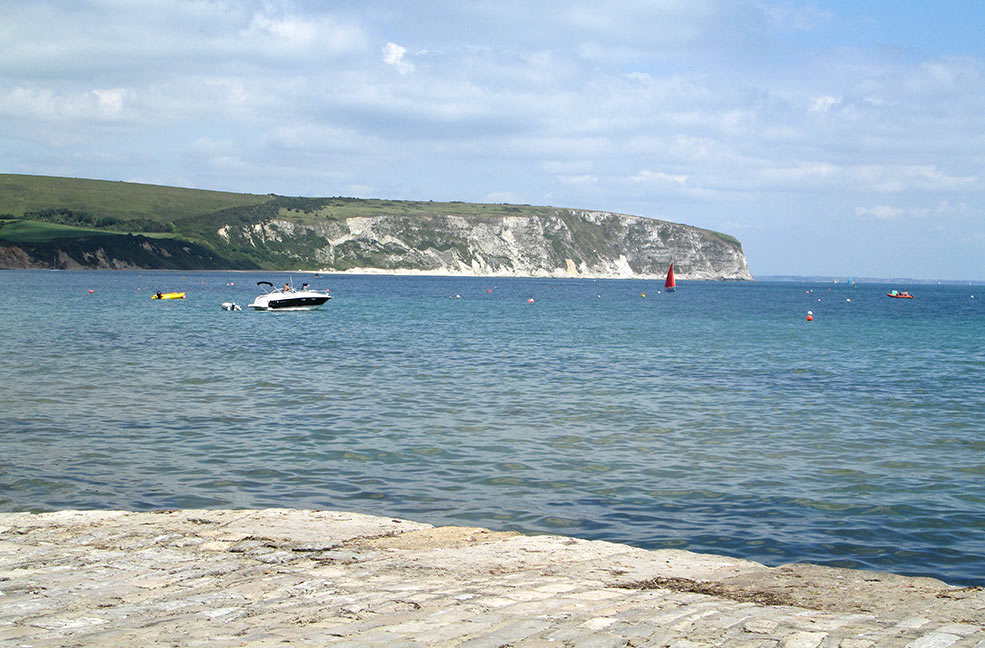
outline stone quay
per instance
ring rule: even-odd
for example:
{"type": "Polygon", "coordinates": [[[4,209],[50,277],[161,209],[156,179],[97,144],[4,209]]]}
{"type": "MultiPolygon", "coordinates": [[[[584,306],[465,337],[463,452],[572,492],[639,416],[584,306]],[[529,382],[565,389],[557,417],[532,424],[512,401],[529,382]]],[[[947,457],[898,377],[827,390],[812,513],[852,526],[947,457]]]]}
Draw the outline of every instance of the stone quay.
{"type": "Polygon", "coordinates": [[[0,646],[290,646],[521,648],[711,647],[754,648],[985,647],[985,589],[952,586],[938,580],[800,564],[771,567],[739,559],[674,550],[645,550],[613,543],[544,535],[530,536],[463,527],[437,527],[411,521],[343,512],[272,509],[268,510],[76,511],[0,514],[0,646]]]}

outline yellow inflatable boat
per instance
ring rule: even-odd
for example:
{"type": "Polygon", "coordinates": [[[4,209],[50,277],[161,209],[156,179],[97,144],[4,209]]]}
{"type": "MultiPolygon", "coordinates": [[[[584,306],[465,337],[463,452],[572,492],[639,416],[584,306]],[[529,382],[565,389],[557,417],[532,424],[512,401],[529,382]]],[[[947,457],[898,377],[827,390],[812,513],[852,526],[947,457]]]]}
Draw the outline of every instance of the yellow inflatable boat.
{"type": "Polygon", "coordinates": [[[184,299],[186,292],[179,292],[163,293],[159,291],[153,295],[152,295],[151,299],[184,299]]]}

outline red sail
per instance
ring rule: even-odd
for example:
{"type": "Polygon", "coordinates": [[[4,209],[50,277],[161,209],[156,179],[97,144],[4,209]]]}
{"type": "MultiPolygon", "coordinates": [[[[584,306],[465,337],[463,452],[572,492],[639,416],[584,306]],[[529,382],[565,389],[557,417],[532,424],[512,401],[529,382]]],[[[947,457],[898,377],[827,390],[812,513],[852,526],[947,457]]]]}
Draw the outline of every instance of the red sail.
{"type": "Polygon", "coordinates": [[[673,263],[671,263],[666,279],[665,284],[665,289],[669,290],[673,290],[676,286],[673,263]]]}

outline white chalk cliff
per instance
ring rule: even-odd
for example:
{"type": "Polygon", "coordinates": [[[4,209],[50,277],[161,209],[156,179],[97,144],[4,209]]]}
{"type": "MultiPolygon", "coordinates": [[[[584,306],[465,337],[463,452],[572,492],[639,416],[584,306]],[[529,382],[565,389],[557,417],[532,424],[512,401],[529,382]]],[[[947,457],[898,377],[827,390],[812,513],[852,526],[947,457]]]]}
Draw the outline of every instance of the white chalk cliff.
{"type": "Polygon", "coordinates": [[[557,209],[505,216],[390,214],[341,218],[321,218],[309,213],[303,219],[284,209],[279,216],[259,223],[223,227],[218,235],[227,242],[261,248],[296,258],[299,263],[327,270],[401,271],[437,274],[508,276],[653,278],[665,276],[670,261],[674,261],[677,278],[707,280],[751,280],[751,276],[739,241],[728,235],[666,221],[606,212],[557,209]]]}

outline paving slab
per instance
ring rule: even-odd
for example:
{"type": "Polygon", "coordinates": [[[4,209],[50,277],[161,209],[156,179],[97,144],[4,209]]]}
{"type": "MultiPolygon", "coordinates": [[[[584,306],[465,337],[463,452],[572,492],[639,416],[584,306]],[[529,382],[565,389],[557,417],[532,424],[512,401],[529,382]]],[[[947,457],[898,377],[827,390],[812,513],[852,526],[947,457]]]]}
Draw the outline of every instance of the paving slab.
{"type": "Polygon", "coordinates": [[[368,646],[489,647],[520,646],[607,647],[611,646],[824,648],[923,647],[985,648],[985,590],[954,586],[936,580],[798,564],[771,568],[752,561],[676,550],[649,551],[618,544],[554,536],[527,536],[468,527],[436,527],[418,522],[346,512],[269,509],[265,510],[67,511],[40,514],[0,512],[0,645],[39,648],[54,646],[368,646]]]}

